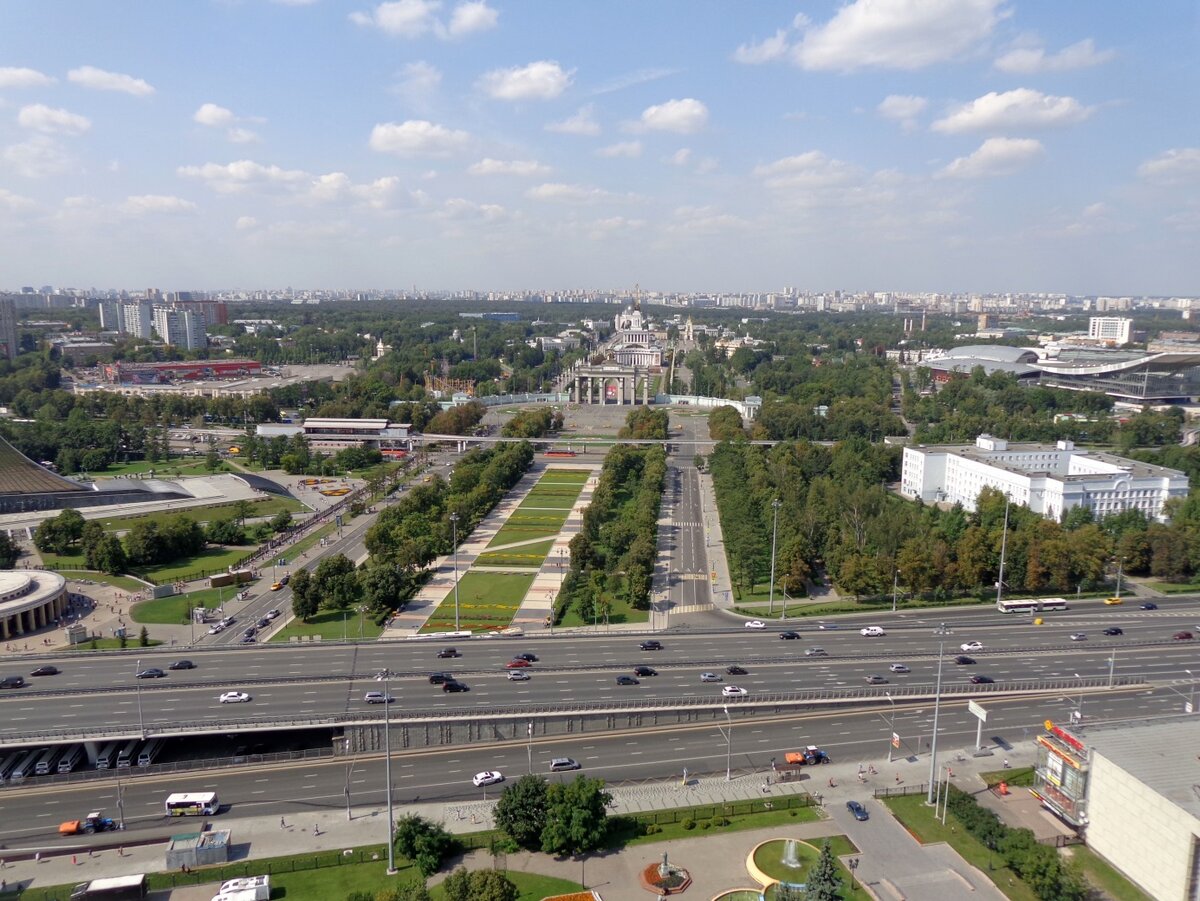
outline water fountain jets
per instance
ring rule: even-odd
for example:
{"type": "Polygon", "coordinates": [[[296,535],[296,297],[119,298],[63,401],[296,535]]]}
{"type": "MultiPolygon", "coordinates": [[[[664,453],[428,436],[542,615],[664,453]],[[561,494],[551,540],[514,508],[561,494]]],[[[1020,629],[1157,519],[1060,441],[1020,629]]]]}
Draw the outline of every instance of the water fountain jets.
{"type": "Polygon", "coordinates": [[[792,839],[785,840],[784,851],[781,860],[784,866],[794,869],[798,869],[803,865],[798,854],[798,843],[792,839]]]}

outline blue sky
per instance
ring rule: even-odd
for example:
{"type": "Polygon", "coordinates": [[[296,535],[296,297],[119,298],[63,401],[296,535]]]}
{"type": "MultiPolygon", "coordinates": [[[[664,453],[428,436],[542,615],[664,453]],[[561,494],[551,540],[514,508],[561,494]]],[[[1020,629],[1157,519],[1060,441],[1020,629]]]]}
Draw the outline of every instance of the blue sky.
{"type": "Polygon", "coordinates": [[[5,0],[0,21],[0,289],[26,284],[177,289],[295,287],[514,290],[632,287],[669,291],[865,290],[1200,294],[1199,6],[1190,0],[1131,3],[1112,0],[859,0],[820,2],[409,0],[170,0],[148,3],[5,0]]]}

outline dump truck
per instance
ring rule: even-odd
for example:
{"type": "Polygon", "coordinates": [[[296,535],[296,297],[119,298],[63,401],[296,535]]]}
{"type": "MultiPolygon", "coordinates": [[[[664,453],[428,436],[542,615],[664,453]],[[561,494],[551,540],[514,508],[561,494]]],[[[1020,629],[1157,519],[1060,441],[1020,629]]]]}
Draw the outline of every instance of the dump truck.
{"type": "Polygon", "coordinates": [[[96,833],[115,830],[118,828],[117,824],[112,818],[106,817],[99,811],[92,811],[85,818],[62,822],[59,827],[59,834],[65,836],[96,833]]]}
{"type": "Polygon", "coordinates": [[[786,752],[785,757],[786,764],[809,765],[823,764],[831,762],[831,760],[827,753],[816,746],[809,746],[801,751],[786,752]]]}
{"type": "Polygon", "coordinates": [[[76,885],[69,896],[72,901],[145,901],[148,892],[145,874],[133,875],[102,878],[76,885]]]}

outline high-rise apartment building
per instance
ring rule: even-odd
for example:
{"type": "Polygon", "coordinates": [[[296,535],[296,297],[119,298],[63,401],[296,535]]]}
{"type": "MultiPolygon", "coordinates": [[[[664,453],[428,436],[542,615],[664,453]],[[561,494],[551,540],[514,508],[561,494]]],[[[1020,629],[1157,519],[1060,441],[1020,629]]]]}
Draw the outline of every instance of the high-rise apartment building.
{"type": "Polygon", "coordinates": [[[10,360],[16,358],[19,348],[16,321],[15,305],[13,299],[8,297],[0,297],[0,356],[10,360]]]}
{"type": "Polygon", "coordinates": [[[154,308],[154,329],[166,344],[187,350],[201,349],[207,346],[207,337],[203,313],[187,310],[178,310],[159,306],[154,308]]]}
{"type": "Polygon", "coordinates": [[[1089,317],[1089,338],[1121,345],[1129,343],[1132,319],[1121,317],[1089,317]]]}
{"type": "Polygon", "coordinates": [[[144,340],[152,340],[153,332],[152,309],[150,305],[142,302],[127,302],[122,305],[123,332],[144,340]]]}
{"type": "Polygon", "coordinates": [[[126,332],[124,317],[124,306],[122,302],[117,300],[106,300],[101,302],[99,306],[101,330],[122,333],[126,332]]]}

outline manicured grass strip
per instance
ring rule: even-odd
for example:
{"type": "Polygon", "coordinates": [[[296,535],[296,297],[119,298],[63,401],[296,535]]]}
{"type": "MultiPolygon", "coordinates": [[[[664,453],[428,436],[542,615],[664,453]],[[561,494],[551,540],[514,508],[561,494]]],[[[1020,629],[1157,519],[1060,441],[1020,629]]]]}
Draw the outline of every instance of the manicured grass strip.
{"type": "Polygon", "coordinates": [[[588,469],[561,469],[555,468],[546,470],[539,480],[539,483],[548,482],[572,482],[583,485],[592,474],[592,471],[588,469]]]}
{"type": "MultiPolygon", "coordinates": [[[[622,596],[614,598],[606,594],[611,603],[608,619],[608,624],[633,623],[641,623],[648,622],[650,611],[633,608],[622,596]]],[[[595,621],[589,620],[585,622],[579,615],[573,604],[563,615],[559,624],[564,627],[592,626],[594,625],[603,626],[605,621],[602,614],[595,621]]]]}
{"type": "MultiPolygon", "coordinates": [[[[462,628],[494,628],[508,625],[533,582],[535,573],[485,573],[470,571],[460,578],[458,589],[459,603],[459,623],[462,628]]],[[[453,630],[455,621],[455,595],[452,587],[420,631],[424,633],[453,630]]]]}
{"type": "Polygon", "coordinates": [[[533,566],[540,565],[553,546],[554,539],[518,546],[506,550],[484,553],[478,556],[475,561],[475,565],[500,566],[533,566]]]}
{"type": "MultiPolygon", "coordinates": [[[[240,588],[235,586],[230,586],[223,588],[213,588],[139,602],[133,606],[131,617],[138,624],[187,624],[189,610],[194,607],[201,606],[212,609],[234,600],[240,588]]],[[[197,629],[202,631],[208,627],[197,624],[197,629]]]]}
{"type": "Polygon", "coordinates": [[[65,570],[58,570],[59,574],[70,580],[89,581],[108,585],[128,591],[137,592],[143,590],[148,586],[138,580],[125,576],[119,576],[85,570],[65,570]]]}
{"type": "Polygon", "coordinates": [[[353,640],[378,638],[383,630],[382,626],[376,625],[372,619],[351,609],[345,611],[329,610],[320,610],[308,624],[295,618],[269,640],[273,642],[288,642],[292,636],[319,636],[325,640],[353,640]]]}
{"type": "Polygon", "coordinates": [[[1071,859],[1079,862],[1084,875],[1088,882],[1102,891],[1105,897],[1123,901],[1152,901],[1152,897],[1140,890],[1101,857],[1084,845],[1073,845],[1068,849],[1071,859]]]}
{"type": "MultiPolygon", "coordinates": [[[[230,503],[155,512],[131,516],[103,518],[98,521],[107,531],[126,531],[143,522],[155,522],[160,528],[173,518],[181,514],[202,523],[232,519],[235,512],[235,505],[230,503]]],[[[285,510],[293,513],[308,510],[303,504],[290,498],[274,497],[257,501],[251,501],[250,517],[269,517],[285,510]]]]}
{"type": "MultiPolygon", "coordinates": [[[[102,478],[111,478],[121,475],[145,474],[153,471],[156,477],[186,474],[191,475],[208,474],[205,457],[184,457],[152,463],[143,460],[131,461],[127,463],[115,463],[104,469],[90,472],[90,476],[102,478]]],[[[222,465],[216,472],[229,471],[227,466],[222,465]]]]}
{"type": "Polygon", "coordinates": [[[1013,901],[1037,901],[1037,895],[1012,870],[1005,866],[1000,855],[991,851],[968,832],[954,815],[948,813],[945,826],[934,816],[933,808],[925,805],[924,793],[879,799],[888,807],[906,829],[923,844],[946,842],[966,860],[989,877],[1000,891],[1013,901]]]}
{"type": "Polygon", "coordinates": [[[281,565],[282,560],[292,561],[298,558],[300,554],[304,553],[317,544],[321,538],[336,530],[336,522],[331,522],[317,528],[311,533],[282,552],[274,558],[266,562],[262,566],[281,565]]]}
{"type": "Polygon", "coordinates": [[[229,567],[233,566],[252,552],[256,546],[226,547],[217,546],[207,548],[197,555],[168,563],[139,570],[140,574],[159,583],[189,580],[224,571],[229,567]]]}

